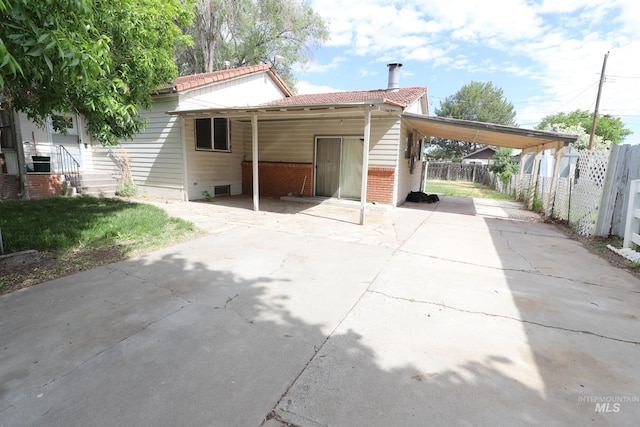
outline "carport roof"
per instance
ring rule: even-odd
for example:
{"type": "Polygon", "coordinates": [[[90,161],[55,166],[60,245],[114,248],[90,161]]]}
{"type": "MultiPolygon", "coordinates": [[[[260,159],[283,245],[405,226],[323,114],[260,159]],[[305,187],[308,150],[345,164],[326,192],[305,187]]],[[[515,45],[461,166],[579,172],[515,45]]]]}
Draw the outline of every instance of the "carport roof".
{"type": "MultiPolygon", "coordinates": [[[[297,103],[289,103],[288,99],[278,102],[257,106],[217,108],[209,108],[197,110],[178,110],[167,113],[186,116],[201,116],[224,115],[228,117],[245,116],[252,113],[268,116],[270,120],[287,119],[294,117],[306,117],[310,119],[315,115],[336,114],[340,111],[353,113],[374,107],[381,110],[400,112],[402,119],[408,122],[422,134],[429,137],[436,137],[481,144],[518,149],[524,152],[552,148],[560,148],[577,140],[578,135],[520,128],[495,124],[449,118],[428,116],[420,114],[402,112],[406,105],[388,97],[352,100],[342,99],[337,102],[330,102],[326,99],[311,99],[300,96],[297,103]]],[[[368,91],[373,94],[380,95],[375,91],[368,91]]]]}
{"type": "Polygon", "coordinates": [[[424,135],[481,144],[519,149],[526,151],[536,147],[549,148],[557,148],[576,141],[578,135],[520,128],[502,125],[464,120],[450,118],[427,116],[403,112],[402,117],[424,135]]]}

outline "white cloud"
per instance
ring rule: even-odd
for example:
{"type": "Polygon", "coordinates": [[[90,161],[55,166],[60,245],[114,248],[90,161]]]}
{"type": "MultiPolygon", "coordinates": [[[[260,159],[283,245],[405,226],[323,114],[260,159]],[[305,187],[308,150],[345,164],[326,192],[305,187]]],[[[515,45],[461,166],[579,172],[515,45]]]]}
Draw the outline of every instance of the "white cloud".
{"type": "MultiPolygon", "coordinates": [[[[595,101],[596,91],[604,54],[611,50],[606,75],[640,76],[640,24],[640,0],[496,0],[492,1],[446,0],[354,0],[346,3],[341,0],[312,0],[312,7],[329,23],[332,39],[328,45],[339,48],[356,63],[359,58],[423,62],[434,71],[429,75],[442,82],[447,78],[444,69],[461,76],[465,73],[493,73],[499,83],[501,75],[519,79],[520,85],[530,90],[536,88],[539,95],[529,105],[517,106],[520,120],[532,121],[557,112],[592,108],[595,101]]],[[[600,108],[604,111],[638,115],[640,79],[608,78],[603,91],[600,108]]]]}
{"type": "Polygon", "coordinates": [[[296,84],[297,94],[310,94],[325,93],[340,92],[344,90],[337,89],[330,86],[322,85],[317,85],[310,83],[306,81],[298,81],[296,84]]]}
{"type": "Polygon", "coordinates": [[[348,58],[338,56],[333,58],[329,64],[320,64],[314,61],[311,61],[305,64],[301,65],[296,65],[295,71],[301,71],[311,73],[321,73],[331,69],[334,69],[339,67],[341,63],[345,62],[348,58]]]}

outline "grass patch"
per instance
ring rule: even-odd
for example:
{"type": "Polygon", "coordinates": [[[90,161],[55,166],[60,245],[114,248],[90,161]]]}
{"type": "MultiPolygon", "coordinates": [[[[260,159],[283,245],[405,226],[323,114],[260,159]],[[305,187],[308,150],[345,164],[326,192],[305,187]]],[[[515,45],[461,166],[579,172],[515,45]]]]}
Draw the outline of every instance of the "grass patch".
{"type": "Polygon", "coordinates": [[[449,196],[457,196],[483,198],[506,200],[512,200],[511,196],[494,190],[487,186],[475,182],[459,181],[428,180],[426,183],[425,190],[426,193],[434,193],[443,194],[449,196]]]}
{"type": "Polygon", "coordinates": [[[8,292],[83,270],[118,261],[156,249],[186,241],[204,234],[190,222],[168,216],[164,210],[155,206],[118,199],[79,197],[75,198],[53,198],[23,201],[12,200],[0,201],[0,224],[6,254],[31,250],[38,251],[21,253],[19,257],[6,257],[0,264],[0,294],[8,292]]]}
{"type": "Polygon", "coordinates": [[[14,200],[0,201],[0,225],[4,240],[5,252],[9,253],[32,249],[60,254],[86,247],[91,248],[113,245],[121,246],[129,253],[166,246],[193,236],[198,233],[193,224],[180,219],[170,217],[161,209],[154,206],[117,199],[84,197],[70,198],[57,197],[38,200],[14,200]]]}

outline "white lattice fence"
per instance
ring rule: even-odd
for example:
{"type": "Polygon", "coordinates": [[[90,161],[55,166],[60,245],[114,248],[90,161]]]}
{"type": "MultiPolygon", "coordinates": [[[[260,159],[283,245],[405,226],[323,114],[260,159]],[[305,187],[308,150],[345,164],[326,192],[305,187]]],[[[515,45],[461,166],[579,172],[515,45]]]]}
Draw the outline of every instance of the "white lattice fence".
{"type": "Polygon", "coordinates": [[[571,191],[570,211],[568,220],[571,225],[582,235],[589,237],[593,235],[599,207],[600,205],[609,157],[609,151],[594,151],[584,150],[579,153],[577,168],[579,172],[577,182],[573,187],[571,191]]]}
{"type": "Polygon", "coordinates": [[[532,175],[530,174],[523,174],[522,177],[520,184],[520,193],[519,200],[528,200],[528,195],[531,187],[532,179],[532,175]]]}
{"type": "Polygon", "coordinates": [[[555,198],[554,203],[553,214],[552,212],[553,217],[559,219],[564,220],[568,220],[569,216],[570,198],[570,193],[571,189],[570,187],[573,177],[563,177],[558,179],[555,198]]]}

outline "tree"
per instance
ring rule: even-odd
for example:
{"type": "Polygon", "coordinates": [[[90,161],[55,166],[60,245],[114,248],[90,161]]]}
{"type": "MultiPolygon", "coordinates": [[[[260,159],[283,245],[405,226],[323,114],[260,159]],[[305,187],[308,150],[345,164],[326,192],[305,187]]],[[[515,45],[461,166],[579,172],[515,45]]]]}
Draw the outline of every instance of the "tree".
{"type": "Polygon", "coordinates": [[[213,71],[223,69],[226,61],[232,67],[237,67],[272,62],[278,71],[292,88],[296,85],[291,66],[295,64],[303,64],[307,62],[313,50],[322,42],[328,40],[328,31],[322,18],[303,0],[198,0],[195,25],[183,28],[185,32],[193,37],[194,44],[178,50],[177,59],[181,74],[188,74],[213,71]],[[285,60],[276,61],[279,56],[285,60]]]}
{"type": "Polygon", "coordinates": [[[139,107],[148,108],[151,104],[151,95],[160,85],[171,82],[177,73],[174,55],[176,44],[184,39],[179,24],[189,23],[193,7],[188,0],[141,0],[134,2],[123,0],[100,1],[96,0],[62,0],[47,3],[25,0],[0,0],[0,15],[3,23],[0,29],[0,91],[9,101],[14,110],[25,112],[31,120],[42,125],[50,116],[55,129],[62,131],[67,127],[64,117],[65,113],[76,113],[85,117],[89,133],[103,144],[116,144],[122,139],[130,138],[146,124],[138,115],[139,107]]]}
{"type": "MultiPolygon", "coordinates": [[[[565,129],[573,127],[578,127],[584,130],[587,135],[587,142],[591,131],[594,115],[586,110],[578,109],[569,113],[562,112],[552,115],[546,116],[537,127],[538,129],[545,130],[562,131],[559,129],[565,129]]],[[[601,137],[605,148],[612,144],[616,145],[622,143],[626,137],[633,133],[625,127],[620,118],[606,116],[599,116],[596,124],[595,135],[601,137]]],[[[588,148],[588,144],[584,147],[588,148]]]]}
{"type": "Polygon", "coordinates": [[[517,172],[518,170],[519,161],[512,156],[512,149],[501,147],[497,149],[497,150],[492,159],[492,163],[489,168],[489,170],[497,174],[498,178],[500,179],[504,186],[507,186],[511,179],[511,176],[517,172]]]}
{"type": "MultiPolygon", "coordinates": [[[[588,149],[590,137],[590,130],[588,134],[580,124],[576,124],[568,126],[562,123],[558,123],[543,130],[548,130],[563,133],[578,135],[577,141],[571,144],[577,150],[584,150],[588,149]]],[[[611,141],[604,141],[602,137],[598,135],[595,135],[592,148],[596,150],[607,150],[611,145],[611,141]]]]}
{"type": "MultiPolygon", "coordinates": [[[[446,98],[435,111],[436,116],[443,117],[514,126],[516,113],[513,105],[504,98],[502,89],[495,87],[491,82],[485,83],[473,81],[469,84],[465,85],[455,94],[446,98]]],[[[431,154],[436,157],[462,157],[484,146],[472,142],[449,140],[451,139],[436,138],[433,143],[435,147],[431,154]]]]}

